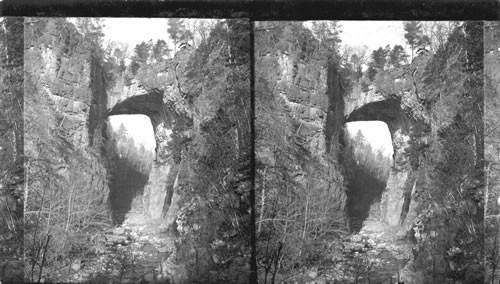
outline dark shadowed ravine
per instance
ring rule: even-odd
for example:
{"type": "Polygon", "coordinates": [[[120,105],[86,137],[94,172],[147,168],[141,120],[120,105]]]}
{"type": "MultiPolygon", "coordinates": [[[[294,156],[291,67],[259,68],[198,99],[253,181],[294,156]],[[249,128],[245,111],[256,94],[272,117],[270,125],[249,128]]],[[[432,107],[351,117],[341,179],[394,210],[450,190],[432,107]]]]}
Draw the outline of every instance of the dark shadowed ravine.
{"type": "Polygon", "coordinates": [[[125,216],[132,206],[132,201],[137,194],[142,194],[144,187],[148,181],[148,176],[136,170],[127,160],[118,158],[118,162],[116,163],[116,167],[111,170],[111,176],[109,185],[110,191],[109,197],[111,210],[111,214],[113,218],[113,223],[119,225],[125,220],[125,216]]]}
{"type": "Polygon", "coordinates": [[[118,158],[116,165],[111,171],[111,176],[109,185],[110,187],[110,206],[112,214],[113,222],[118,225],[122,224],[127,213],[131,208],[132,201],[137,195],[142,193],[149,177],[138,171],[132,166],[130,162],[122,158],[118,158]]]}
{"type": "Polygon", "coordinates": [[[374,202],[380,201],[381,195],[385,188],[386,183],[375,178],[368,173],[362,167],[356,166],[353,169],[353,174],[348,180],[347,203],[347,211],[349,218],[351,230],[354,232],[358,232],[362,227],[364,221],[368,218],[370,207],[374,202]]]}

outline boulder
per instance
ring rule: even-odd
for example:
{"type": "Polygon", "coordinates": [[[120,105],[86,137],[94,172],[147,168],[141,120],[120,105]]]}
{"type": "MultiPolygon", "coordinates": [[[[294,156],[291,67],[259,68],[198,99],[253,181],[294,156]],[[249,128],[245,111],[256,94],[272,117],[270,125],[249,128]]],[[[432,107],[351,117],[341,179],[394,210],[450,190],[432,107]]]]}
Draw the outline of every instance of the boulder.
{"type": "Polygon", "coordinates": [[[120,227],[116,227],[118,228],[113,229],[113,234],[116,235],[123,235],[125,233],[125,229],[120,227]]]}

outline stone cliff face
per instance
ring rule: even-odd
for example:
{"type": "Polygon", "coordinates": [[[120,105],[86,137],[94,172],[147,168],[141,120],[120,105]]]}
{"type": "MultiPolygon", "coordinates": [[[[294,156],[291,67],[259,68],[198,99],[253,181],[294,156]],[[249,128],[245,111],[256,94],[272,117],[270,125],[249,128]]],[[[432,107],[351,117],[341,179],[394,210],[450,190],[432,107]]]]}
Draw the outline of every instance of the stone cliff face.
{"type": "Polygon", "coordinates": [[[307,186],[307,176],[314,173],[316,178],[315,186],[327,190],[331,190],[333,195],[338,195],[339,203],[331,205],[342,209],[346,201],[342,188],[343,178],[340,173],[341,169],[335,160],[338,153],[341,130],[337,122],[337,117],[342,115],[335,103],[340,93],[332,84],[338,83],[338,72],[332,64],[327,64],[328,60],[324,54],[316,50],[302,57],[298,48],[292,44],[285,46],[272,46],[272,36],[266,37],[264,33],[277,30],[283,28],[270,25],[263,24],[257,29],[258,34],[257,38],[262,39],[262,43],[256,42],[256,70],[262,73],[262,78],[257,75],[256,130],[257,134],[256,143],[256,159],[264,167],[272,167],[278,162],[273,158],[272,136],[266,136],[267,128],[265,121],[266,117],[259,117],[260,112],[264,113],[268,111],[266,105],[276,104],[276,109],[272,110],[281,116],[275,123],[280,124],[279,135],[283,135],[284,142],[292,145],[289,153],[290,163],[285,166],[294,180],[303,186],[307,186]]]}
{"type": "Polygon", "coordinates": [[[325,245],[332,236],[337,236],[348,231],[348,223],[345,212],[346,199],[344,178],[339,160],[341,145],[342,128],[338,118],[343,116],[343,111],[335,104],[341,96],[338,72],[333,63],[329,62],[327,52],[307,45],[317,43],[312,35],[298,23],[289,23],[268,22],[256,24],[255,35],[255,133],[256,177],[255,187],[256,195],[256,215],[257,261],[259,265],[259,281],[280,281],[284,274],[296,275],[299,270],[311,264],[307,260],[320,258],[332,249],[325,245]]]}
{"type": "MultiPolygon", "coordinates": [[[[90,182],[81,191],[103,191],[105,197],[107,189],[105,181],[92,178],[96,172],[105,178],[106,174],[99,151],[100,144],[96,141],[102,140],[100,129],[104,121],[104,115],[98,115],[105,105],[104,84],[100,65],[92,56],[84,44],[80,34],[73,27],[62,19],[27,19],[25,32],[26,100],[26,130],[25,149],[28,163],[46,160],[51,172],[61,175],[71,184],[71,179],[78,175],[90,182]]],[[[101,206],[106,206],[104,201],[101,206]]]]}

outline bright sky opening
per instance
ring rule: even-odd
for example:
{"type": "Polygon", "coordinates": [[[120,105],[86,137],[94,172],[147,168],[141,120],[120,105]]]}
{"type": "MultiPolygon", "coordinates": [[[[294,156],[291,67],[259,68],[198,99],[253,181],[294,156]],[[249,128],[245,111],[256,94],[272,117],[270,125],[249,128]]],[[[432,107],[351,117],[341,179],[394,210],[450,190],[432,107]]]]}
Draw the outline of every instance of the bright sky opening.
{"type": "Polygon", "coordinates": [[[168,26],[168,19],[152,18],[104,18],[104,29],[105,39],[128,44],[130,52],[136,45],[142,42],[147,42],[151,39],[155,42],[159,39],[164,39],[171,47],[172,43],[167,32],[168,26]]]}
{"type": "Polygon", "coordinates": [[[361,131],[367,142],[369,142],[374,150],[377,151],[379,148],[383,154],[390,157],[392,156],[393,152],[392,142],[390,132],[388,128],[387,124],[381,121],[364,121],[360,122],[353,122],[347,123],[347,131],[351,137],[355,137],[358,131],[361,131]]]}
{"type": "Polygon", "coordinates": [[[340,21],[342,33],[340,34],[343,45],[360,46],[364,45],[368,46],[370,54],[374,50],[380,47],[384,47],[389,44],[391,47],[397,44],[405,47],[406,45],[404,35],[403,21],[340,21]]]}
{"type": "Polygon", "coordinates": [[[144,145],[145,149],[154,153],[156,145],[153,128],[150,120],[146,115],[118,115],[110,116],[109,119],[112,129],[115,133],[120,128],[121,123],[126,130],[129,137],[133,137],[137,146],[144,145]]]}

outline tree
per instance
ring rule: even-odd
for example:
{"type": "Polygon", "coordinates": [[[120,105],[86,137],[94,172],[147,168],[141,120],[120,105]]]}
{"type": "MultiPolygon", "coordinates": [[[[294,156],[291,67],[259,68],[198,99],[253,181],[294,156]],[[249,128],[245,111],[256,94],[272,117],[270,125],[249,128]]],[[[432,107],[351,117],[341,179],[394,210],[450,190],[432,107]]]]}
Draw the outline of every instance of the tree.
{"type": "Polygon", "coordinates": [[[193,39],[193,35],[191,31],[186,28],[183,20],[181,19],[172,18],[168,20],[169,29],[168,27],[167,31],[174,42],[174,52],[176,52],[177,44],[181,42],[188,42],[193,39]]]}
{"type": "Polygon", "coordinates": [[[338,49],[337,45],[340,44],[341,40],[340,38],[341,28],[340,24],[336,21],[312,21],[312,30],[313,34],[320,42],[320,48],[322,47],[328,51],[333,51],[338,49]]]}
{"type": "Polygon", "coordinates": [[[436,51],[440,46],[444,46],[446,42],[448,37],[451,33],[459,24],[458,22],[452,22],[432,21],[427,22],[422,22],[422,28],[423,34],[429,38],[429,48],[432,53],[436,52],[436,51]]]}
{"type": "Polygon", "coordinates": [[[115,72],[119,73],[119,74],[123,73],[126,69],[125,62],[126,57],[127,59],[128,48],[127,44],[109,40],[105,44],[104,53],[104,57],[105,65],[107,65],[110,70],[116,70],[115,72]]]}
{"type": "Polygon", "coordinates": [[[370,61],[367,73],[369,79],[372,81],[375,79],[375,75],[377,74],[378,70],[383,70],[387,60],[386,58],[387,56],[387,50],[381,47],[377,48],[379,49],[373,51],[371,55],[371,61],[370,61]]]}
{"type": "Polygon", "coordinates": [[[151,43],[147,43],[143,42],[137,45],[134,49],[134,54],[131,61],[130,67],[130,71],[131,71],[133,75],[136,75],[138,71],[141,66],[142,65],[146,64],[149,57],[150,50],[151,48],[151,43]]]}
{"type": "Polygon", "coordinates": [[[400,45],[395,45],[391,51],[389,57],[389,63],[394,67],[399,67],[401,64],[401,62],[405,62],[408,56],[405,52],[404,48],[400,45]]]}
{"type": "Polygon", "coordinates": [[[127,69],[126,68],[125,60],[127,57],[128,45],[126,45],[121,48],[115,48],[113,52],[113,55],[120,67],[120,71],[123,72],[127,69]]]}
{"type": "Polygon", "coordinates": [[[104,28],[103,19],[99,18],[77,18],[76,22],[76,26],[83,35],[84,37],[84,41],[88,44],[91,51],[93,55],[101,59],[103,55],[103,40],[104,36],[103,29],[104,28]]]}
{"type": "Polygon", "coordinates": [[[385,49],[381,47],[377,48],[379,49],[373,51],[371,56],[372,58],[372,62],[374,67],[381,69],[384,69],[384,67],[387,61],[387,49],[385,49]]]}
{"type": "Polygon", "coordinates": [[[171,50],[169,48],[167,44],[164,40],[158,39],[160,40],[157,40],[152,49],[152,59],[158,62],[162,61],[164,56],[165,56],[169,57],[170,53],[171,50]]]}
{"type": "Polygon", "coordinates": [[[369,80],[373,82],[377,73],[377,71],[373,66],[373,64],[370,64],[367,71],[367,75],[369,79],[369,80]]]}
{"type": "Polygon", "coordinates": [[[417,21],[407,21],[403,23],[405,32],[404,36],[407,42],[411,47],[412,53],[411,58],[413,61],[414,54],[414,50],[416,47],[429,44],[430,40],[428,36],[424,35],[422,29],[421,22],[417,21]]]}
{"type": "Polygon", "coordinates": [[[134,49],[134,56],[133,60],[134,60],[140,63],[144,64],[146,63],[148,58],[149,58],[150,48],[151,50],[151,44],[149,43],[145,43],[143,40],[143,42],[137,45],[136,46],[134,49]]]}
{"type": "Polygon", "coordinates": [[[367,72],[368,77],[372,82],[375,78],[376,73],[377,75],[378,70],[383,70],[387,62],[387,57],[390,50],[390,48],[388,44],[385,48],[380,47],[372,52],[371,57],[371,62],[367,65],[369,65],[367,72]]]}
{"type": "Polygon", "coordinates": [[[361,130],[357,129],[359,130],[357,131],[355,136],[354,139],[353,139],[356,145],[359,146],[363,144],[365,144],[365,138],[361,130]]]}
{"type": "Polygon", "coordinates": [[[217,21],[218,20],[208,19],[199,19],[194,22],[194,33],[193,40],[195,41],[194,44],[196,47],[199,43],[203,42],[206,42],[208,39],[211,31],[215,25],[217,21]]]}
{"type": "Polygon", "coordinates": [[[360,46],[342,45],[340,49],[340,59],[344,69],[347,69],[351,75],[354,81],[358,81],[363,75],[363,67],[361,67],[367,63],[367,55],[368,47],[365,45],[360,46]]]}

